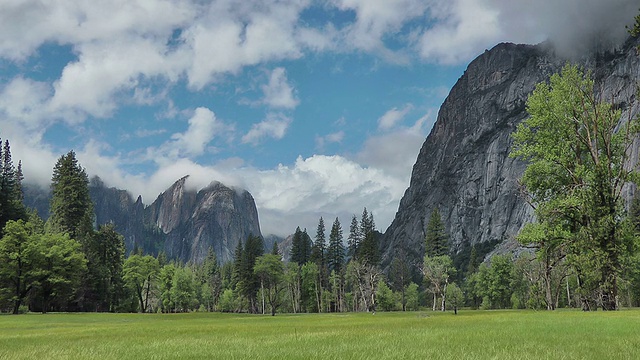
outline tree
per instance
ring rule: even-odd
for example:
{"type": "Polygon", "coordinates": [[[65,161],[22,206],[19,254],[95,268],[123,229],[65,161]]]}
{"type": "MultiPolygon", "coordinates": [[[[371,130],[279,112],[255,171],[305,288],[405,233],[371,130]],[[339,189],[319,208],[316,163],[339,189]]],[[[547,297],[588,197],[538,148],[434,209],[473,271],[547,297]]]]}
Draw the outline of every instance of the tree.
{"type": "Polygon", "coordinates": [[[450,307],[454,309],[454,314],[457,315],[457,311],[459,307],[463,304],[464,298],[463,294],[461,290],[454,282],[448,285],[446,292],[447,303],[450,307]]]}
{"type": "Polygon", "coordinates": [[[384,311],[390,311],[394,310],[395,306],[395,298],[393,292],[382,278],[378,282],[376,294],[378,304],[380,308],[384,311]]]}
{"type": "Polygon", "coordinates": [[[3,229],[8,221],[21,219],[26,220],[26,210],[22,202],[23,196],[21,183],[23,175],[20,162],[17,171],[13,164],[11,154],[9,141],[6,139],[3,146],[0,139],[0,236],[2,236],[3,229]]]}
{"type": "Polygon", "coordinates": [[[380,263],[380,255],[378,245],[378,240],[375,231],[375,224],[372,213],[368,213],[366,207],[363,211],[360,227],[361,229],[362,240],[358,248],[358,254],[360,261],[376,266],[380,263]]]}
{"type": "Polygon", "coordinates": [[[343,270],[344,258],[344,254],[343,235],[342,228],[339,220],[337,216],[333,223],[331,230],[329,239],[328,258],[328,265],[330,271],[334,271],[339,275],[343,270]]]}
{"type": "Polygon", "coordinates": [[[144,256],[136,254],[129,257],[125,262],[123,268],[123,279],[126,285],[130,287],[134,292],[139,303],[139,311],[143,313],[147,312],[149,308],[149,303],[159,270],[159,263],[155,257],[148,255],[144,256]]]}
{"type": "Polygon", "coordinates": [[[427,226],[425,238],[425,247],[427,256],[432,257],[445,255],[449,253],[448,236],[446,232],[445,227],[438,209],[436,206],[432,212],[427,226]]]}
{"type": "Polygon", "coordinates": [[[240,264],[238,283],[237,282],[236,288],[247,300],[250,306],[249,311],[252,313],[258,313],[257,293],[260,287],[260,283],[258,278],[254,272],[254,266],[257,258],[264,253],[262,238],[258,236],[249,235],[246,241],[240,264]]]}
{"type": "Polygon", "coordinates": [[[37,280],[40,279],[40,269],[38,265],[38,248],[37,238],[33,232],[33,228],[28,224],[21,220],[15,221],[11,220],[6,223],[3,236],[0,240],[0,283],[4,283],[8,286],[4,290],[2,295],[8,299],[12,304],[12,313],[17,314],[25,298],[36,284],[37,280]]]}
{"type": "Polygon", "coordinates": [[[303,232],[299,227],[297,227],[292,240],[292,247],[290,251],[290,261],[294,262],[301,266],[310,260],[312,242],[310,238],[306,232],[306,228],[303,232]]]}
{"type": "Polygon", "coordinates": [[[256,260],[254,271],[260,280],[262,292],[267,295],[266,296],[271,309],[271,315],[275,316],[276,311],[280,304],[280,295],[282,288],[281,284],[284,276],[284,268],[281,259],[278,255],[267,254],[259,257],[256,260]]]}
{"type": "Polygon", "coordinates": [[[414,310],[414,311],[419,309],[419,298],[418,285],[415,283],[411,282],[408,286],[407,285],[405,290],[406,296],[406,308],[410,310],[414,310]]]}
{"type": "Polygon", "coordinates": [[[171,300],[173,304],[174,308],[177,312],[187,312],[191,309],[195,308],[197,302],[194,275],[189,267],[176,267],[172,279],[172,283],[170,291],[171,300]]]}
{"type": "Polygon", "coordinates": [[[350,230],[348,238],[348,251],[347,255],[352,259],[357,259],[357,251],[359,247],[362,237],[359,224],[356,216],[353,215],[350,226],[350,230]]]}
{"type": "Polygon", "coordinates": [[[314,243],[311,251],[310,260],[316,263],[321,268],[319,269],[324,269],[326,265],[326,261],[325,254],[326,256],[327,246],[325,236],[325,228],[324,221],[322,217],[320,217],[318,224],[314,243]]]}
{"type": "MultiPolygon", "coordinates": [[[[68,233],[71,238],[85,243],[89,234],[93,231],[92,222],[93,206],[89,194],[89,181],[86,172],[80,165],[77,160],[74,152],[71,151],[59,158],[54,167],[51,186],[52,192],[52,197],[50,205],[50,212],[49,225],[53,232],[62,233],[68,233]]],[[[87,244],[83,244],[86,253],[87,251],[87,244]]]]}
{"type": "Polygon", "coordinates": [[[123,294],[122,292],[124,283],[122,276],[125,250],[124,237],[117,233],[113,224],[101,225],[97,233],[89,237],[89,245],[86,250],[89,263],[89,277],[99,308],[108,311],[115,311],[123,294]]]}
{"type": "Polygon", "coordinates": [[[63,305],[71,298],[81,282],[82,276],[86,271],[87,265],[87,261],[78,242],[70,238],[65,234],[36,234],[37,247],[38,267],[39,278],[34,288],[36,299],[40,301],[39,307],[44,314],[51,309],[51,305],[57,301],[61,302],[56,309],[61,310],[63,305]]]}
{"type": "Polygon", "coordinates": [[[425,256],[422,270],[425,282],[429,285],[429,290],[433,295],[433,299],[432,310],[435,312],[437,297],[441,297],[441,311],[445,311],[446,301],[446,290],[449,283],[449,278],[453,276],[455,272],[452,259],[446,255],[431,257],[425,256]]]}
{"type": "Polygon", "coordinates": [[[407,265],[405,252],[401,250],[397,256],[393,258],[390,267],[390,277],[392,288],[395,291],[400,293],[401,299],[402,311],[406,311],[406,288],[411,281],[411,275],[409,269],[407,265]]]}
{"type": "Polygon", "coordinates": [[[477,274],[478,278],[476,285],[476,290],[483,299],[482,308],[511,308],[511,297],[513,292],[511,287],[512,281],[513,266],[513,261],[511,257],[506,255],[496,255],[491,258],[490,266],[482,263],[477,274]]]}
{"type": "Polygon", "coordinates": [[[618,287],[617,283],[624,257],[630,253],[633,237],[631,226],[627,225],[623,201],[623,188],[631,182],[636,182],[638,175],[635,171],[637,159],[632,159],[630,148],[635,137],[640,131],[640,121],[630,118],[620,122],[621,111],[610,103],[601,102],[594,90],[594,82],[576,66],[566,65],[560,74],[554,74],[548,83],[539,83],[527,102],[527,110],[531,116],[518,126],[517,131],[513,134],[514,146],[511,155],[529,162],[521,181],[528,200],[535,210],[538,226],[562,230],[562,238],[553,240],[565,246],[579,277],[581,266],[588,262],[597,271],[600,302],[605,310],[617,309],[618,287]]]}

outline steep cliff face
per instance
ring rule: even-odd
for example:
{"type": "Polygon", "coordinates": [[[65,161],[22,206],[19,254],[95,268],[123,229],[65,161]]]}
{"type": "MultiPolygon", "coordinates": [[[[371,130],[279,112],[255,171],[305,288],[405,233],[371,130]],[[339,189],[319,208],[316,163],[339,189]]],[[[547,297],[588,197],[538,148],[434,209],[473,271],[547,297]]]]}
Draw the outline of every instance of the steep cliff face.
{"type": "MultiPolygon", "coordinates": [[[[214,249],[220,262],[232,261],[234,251],[239,241],[244,241],[250,234],[261,236],[257,210],[252,195],[245,190],[233,189],[216,182],[198,191],[187,187],[187,176],[177,181],[150,205],[145,207],[140,196],[135,200],[127,191],[108,187],[98,178],[94,176],[91,180],[89,188],[94,207],[96,225],[111,223],[115,225],[117,231],[125,237],[125,245],[128,253],[137,247],[147,253],[156,254],[163,250],[170,259],[175,259],[185,262],[189,261],[200,262],[206,257],[210,246],[214,249]]],[[[44,219],[48,217],[49,192],[40,190],[36,186],[26,185],[25,203],[34,208],[43,209],[44,219]]],[[[270,240],[269,251],[274,240],[270,240]]]]}
{"type": "Polygon", "coordinates": [[[250,235],[261,236],[257,211],[253,197],[247,191],[231,189],[219,183],[213,183],[209,186],[197,192],[186,187],[186,177],[179,180],[157,198],[146,210],[145,217],[148,223],[155,225],[162,231],[164,239],[163,248],[169,257],[188,261],[201,262],[206,257],[209,247],[213,248],[221,262],[233,260],[233,253],[239,241],[243,241],[250,235]]]}
{"type": "Polygon", "coordinates": [[[91,198],[93,202],[96,225],[111,223],[115,225],[117,231],[125,237],[125,246],[128,250],[132,250],[136,246],[150,249],[154,246],[144,243],[149,237],[144,226],[144,205],[140,196],[135,201],[127,191],[114,188],[109,188],[97,177],[91,178],[89,190],[91,198]]]}
{"type": "MultiPolygon", "coordinates": [[[[411,182],[400,203],[396,217],[381,240],[384,264],[388,264],[398,249],[405,249],[412,263],[419,263],[423,254],[426,223],[433,209],[438,206],[451,238],[454,250],[459,251],[477,243],[496,243],[504,251],[517,247],[514,238],[525,222],[533,219],[533,212],[520,195],[518,181],[526,167],[523,162],[508,157],[512,143],[511,134],[519,123],[527,117],[525,104],[536,83],[547,80],[551,74],[559,71],[566,61],[554,55],[552,50],[544,45],[531,46],[527,45],[500,44],[476,58],[457,82],[441,107],[435,125],[422,146],[412,172],[411,182]]],[[[636,99],[633,95],[640,68],[634,42],[630,41],[617,53],[586,60],[582,63],[593,70],[604,99],[613,99],[626,108],[636,99]]]]}

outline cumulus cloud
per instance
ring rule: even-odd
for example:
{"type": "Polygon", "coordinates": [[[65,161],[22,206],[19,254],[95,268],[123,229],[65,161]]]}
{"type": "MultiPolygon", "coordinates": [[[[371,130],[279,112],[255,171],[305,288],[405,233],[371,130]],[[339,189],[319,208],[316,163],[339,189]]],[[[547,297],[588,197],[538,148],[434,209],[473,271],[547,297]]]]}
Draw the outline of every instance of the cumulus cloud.
{"type": "Polygon", "coordinates": [[[248,187],[255,198],[259,209],[263,233],[283,235],[293,232],[292,226],[298,225],[312,229],[317,225],[318,218],[324,214],[339,215],[344,226],[348,224],[351,214],[361,212],[365,206],[375,214],[378,223],[383,224],[390,223],[395,213],[399,199],[406,186],[404,182],[375,168],[366,167],[340,156],[329,156],[315,155],[305,159],[300,156],[292,166],[279,165],[276,169],[259,171],[257,176],[245,177],[248,187]],[[295,216],[297,223],[283,215],[295,216]]]}
{"type": "Polygon", "coordinates": [[[177,133],[172,135],[172,140],[174,140],[170,145],[171,148],[176,149],[185,155],[190,156],[200,155],[204,153],[207,146],[215,136],[231,130],[229,126],[217,119],[215,114],[207,108],[200,107],[195,110],[193,115],[188,121],[188,129],[183,133],[177,133]]]}
{"type": "Polygon", "coordinates": [[[286,72],[284,68],[278,67],[271,72],[268,84],[262,86],[262,90],[264,94],[263,103],[272,108],[276,108],[293,109],[298,105],[299,101],[294,94],[294,89],[288,82],[286,72]]]}
{"type": "Polygon", "coordinates": [[[272,138],[278,140],[283,138],[292,120],[283,114],[277,113],[268,113],[266,119],[259,123],[253,124],[250,130],[242,138],[242,143],[257,144],[265,138],[272,138]]]}

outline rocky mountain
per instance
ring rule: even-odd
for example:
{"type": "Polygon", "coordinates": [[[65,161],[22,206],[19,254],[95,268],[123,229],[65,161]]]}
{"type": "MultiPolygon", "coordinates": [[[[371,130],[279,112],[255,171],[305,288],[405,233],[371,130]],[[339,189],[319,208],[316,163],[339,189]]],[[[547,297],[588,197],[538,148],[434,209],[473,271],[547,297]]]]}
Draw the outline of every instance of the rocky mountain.
{"type": "Polygon", "coordinates": [[[250,235],[261,236],[257,211],[253,197],[247,191],[230,188],[216,181],[200,191],[191,190],[186,187],[186,176],[175,183],[158,197],[145,211],[145,218],[148,223],[157,226],[164,235],[164,250],[170,258],[201,262],[206,257],[209,247],[213,247],[220,262],[232,261],[234,251],[239,241],[243,241],[250,235]]]}
{"type": "MultiPolygon", "coordinates": [[[[426,224],[433,209],[438,208],[451,238],[454,252],[468,252],[472,244],[480,244],[487,252],[497,245],[501,252],[514,250],[517,246],[514,238],[524,224],[533,219],[533,212],[520,195],[518,181],[525,168],[525,163],[508,157],[512,142],[510,135],[527,116],[525,102],[537,83],[547,80],[551,74],[559,71],[566,61],[555,55],[553,48],[549,44],[531,45],[519,45],[504,43],[496,46],[473,60],[454,86],[439,111],[436,123],[423,144],[412,171],[410,185],[402,198],[395,218],[380,241],[383,252],[383,264],[389,264],[398,249],[403,249],[412,263],[419,263],[423,254],[426,224]]],[[[602,98],[614,101],[627,112],[638,103],[634,95],[640,72],[640,58],[636,52],[637,40],[630,39],[620,50],[604,54],[592,55],[581,60],[582,65],[592,70],[602,98]]]]}
{"type": "MultiPolygon", "coordinates": [[[[124,234],[127,251],[131,251],[135,248],[141,248],[145,253],[156,254],[163,250],[170,259],[199,262],[205,258],[210,247],[214,249],[220,262],[232,261],[234,251],[239,241],[243,241],[251,234],[261,236],[257,211],[253,197],[245,190],[229,188],[219,182],[213,182],[207,187],[198,191],[188,187],[187,176],[177,181],[151,204],[145,207],[140,196],[135,199],[125,190],[107,187],[99,178],[95,177],[90,180],[90,194],[94,204],[95,221],[97,225],[109,223],[113,223],[119,233],[124,234]]],[[[32,208],[43,209],[38,212],[44,217],[48,217],[48,212],[42,213],[48,206],[50,195],[32,186],[25,186],[25,203],[32,208]]]]}

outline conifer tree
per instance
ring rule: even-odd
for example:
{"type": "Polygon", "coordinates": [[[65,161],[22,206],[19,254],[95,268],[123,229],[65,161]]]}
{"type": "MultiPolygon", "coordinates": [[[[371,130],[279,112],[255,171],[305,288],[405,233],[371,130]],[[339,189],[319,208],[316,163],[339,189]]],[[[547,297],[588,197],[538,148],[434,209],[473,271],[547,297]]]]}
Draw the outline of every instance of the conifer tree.
{"type": "Polygon", "coordinates": [[[23,177],[22,174],[22,166],[20,161],[17,172],[13,164],[9,141],[5,140],[4,145],[0,139],[0,169],[0,237],[6,223],[10,220],[27,220],[27,215],[26,210],[22,202],[23,198],[21,182],[23,177]]]}
{"type": "Polygon", "coordinates": [[[50,205],[50,211],[49,226],[54,232],[61,233],[68,233],[70,237],[81,242],[85,242],[84,246],[86,247],[87,238],[92,231],[92,221],[93,205],[90,198],[89,191],[89,181],[85,171],[78,162],[74,151],[71,151],[60,157],[55,165],[52,178],[52,197],[50,205]]]}
{"type": "Polygon", "coordinates": [[[316,233],[315,241],[312,248],[311,253],[310,260],[314,262],[318,265],[321,270],[325,268],[326,262],[326,254],[327,248],[325,234],[325,228],[324,221],[322,217],[320,217],[316,233]]]}
{"type": "Polygon", "coordinates": [[[449,252],[448,237],[440,214],[438,208],[434,208],[432,212],[427,226],[425,240],[426,256],[432,257],[445,255],[449,252]]]}
{"type": "Polygon", "coordinates": [[[365,264],[376,266],[380,263],[380,257],[378,245],[378,240],[375,231],[375,223],[373,217],[373,213],[368,213],[366,207],[363,211],[360,225],[362,238],[358,251],[359,251],[359,255],[358,259],[362,261],[365,264]]]}
{"type": "Polygon", "coordinates": [[[328,263],[329,271],[335,271],[336,274],[341,274],[343,270],[344,262],[344,256],[343,233],[341,225],[339,220],[337,217],[333,223],[330,234],[329,238],[328,257],[328,263]]]}
{"type": "Polygon", "coordinates": [[[348,238],[348,256],[352,259],[357,259],[357,254],[360,243],[362,238],[358,221],[356,216],[353,215],[350,226],[350,230],[348,238]]]}

